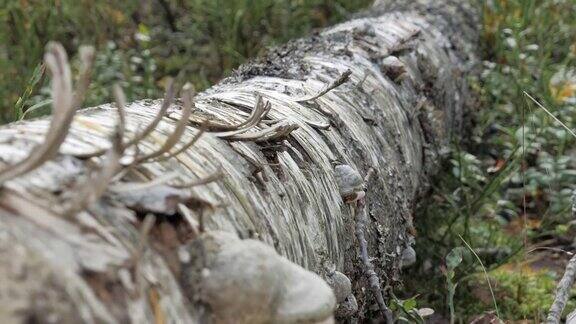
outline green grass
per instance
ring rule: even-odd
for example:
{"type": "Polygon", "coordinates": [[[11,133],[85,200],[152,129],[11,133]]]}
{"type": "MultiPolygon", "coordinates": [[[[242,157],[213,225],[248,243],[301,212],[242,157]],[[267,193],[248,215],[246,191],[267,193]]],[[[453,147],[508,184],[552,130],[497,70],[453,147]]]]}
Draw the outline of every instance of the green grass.
{"type": "Polygon", "coordinates": [[[97,56],[93,82],[87,100],[87,105],[96,105],[110,100],[109,87],[113,82],[121,82],[129,99],[161,96],[164,77],[178,75],[192,81],[198,89],[205,89],[248,58],[256,56],[267,46],[283,43],[289,39],[302,36],[313,30],[342,20],[350,13],[370,4],[370,0],[130,0],[123,1],[102,0],[2,0],[0,7],[0,123],[20,119],[23,113],[31,107],[37,108],[30,116],[49,112],[49,105],[41,105],[48,97],[45,78],[39,68],[46,43],[51,40],[62,42],[74,60],[78,44],[96,45],[97,56]]]}
{"type": "MultiPolygon", "coordinates": [[[[437,179],[431,196],[417,215],[417,250],[422,257],[419,266],[409,271],[407,278],[424,277],[426,282],[406,282],[407,296],[419,294],[419,305],[428,306],[447,316],[450,305],[454,307],[456,322],[465,323],[475,316],[495,310],[486,279],[478,262],[469,254],[454,271],[451,286],[457,283],[452,305],[448,302],[449,290],[444,276],[446,257],[452,250],[463,246],[459,234],[478,252],[483,251],[492,253],[479,253],[482,263],[486,265],[502,319],[508,321],[526,320],[536,322],[543,320],[552,301],[555,284],[563,269],[546,258],[556,252],[527,253],[531,246],[537,244],[570,249],[565,240],[572,240],[576,229],[571,224],[571,195],[576,186],[576,150],[573,136],[526,97],[524,91],[532,95],[570,128],[574,129],[576,118],[576,73],[570,74],[576,67],[576,1],[492,0],[484,1],[483,30],[483,74],[470,82],[481,97],[471,144],[466,146],[455,142],[444,170],[437,179]]],[[[574,307],[576,299],[572,298],[567,311],[574,307]]]]}

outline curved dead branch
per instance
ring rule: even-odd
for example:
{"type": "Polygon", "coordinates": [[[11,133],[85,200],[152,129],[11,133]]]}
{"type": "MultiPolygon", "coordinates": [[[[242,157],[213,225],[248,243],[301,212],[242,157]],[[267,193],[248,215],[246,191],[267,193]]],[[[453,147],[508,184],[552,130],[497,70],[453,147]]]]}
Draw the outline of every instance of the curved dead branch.
{"type": "Polygon", "coordinates": [[[176,145],[184,133],[189,121],[192,112],[193,106],[193,98],[195,93],[192,84],[186,83],[182,90],[183,107],[181,116],[179,120],[176,125],[174,130],[160,149],[151,153],[142,156],[136,157],[136,164],[142,163],[146,161],[154,159],[161,156],[166,153],[176,145]]]}
{"type": "Polygon", "coordinates": [[[214,133],[215,136],[222,138],[234,139],[236,135],[244,133],[251,128],[255,126],[262,121],[270,110],[271,106],[270,102],[264,102],[261,95],[257,94],[256,97],[256,102],[253,110],[248,119],[241,123],[236,125],[237,129],[231,131],[218,133],[214,133]]]}
{"type": "Polygon", "coordinates": [[[183,152],[191,148],[202,136],[206,131],[207,127],[207,125],[206,124],[202,124],[199,130],[190,140],[175,151],[160,157],[156,158],[155,161],[165,161],[173,157],[177,156],[183,152]]]}
{"type": "Polygon", "coordinates": [[[108,151],[100,171],[90,175],[88,181],[79,189],[79,193],[69,202],[68,206],[65,210],[65,215],[70,217],[87,208],[99,199],[109,187],[110,182],[117,173],[121,166],[120,161],[123,155],[125,148],[123,140],[125,129],[125,113],[124,108],[126,104],[125,96],[119,85],[114,85],[113,92],[116,100],[118,117],[116,128],[111,140],[113,146],[108,151]]]}
{"type": "MultiPolygon", "coordinates": [[[[152,131],[154,131],[168,110],[174,99],[174,81],[172,78],[168,78],[167,83],[165,95],[161,106],[157,113],[151,122],[141,131],[135,135],[132,139],[128,140],[125,144],[125,148],[128,148],[139,143],[143,139],[147,137],[152,131]]],[[[108,149],[100,149],[93,152],[80,154],[75,154],[76,158],[86,159],[99,156],[105,153],[108,149]]]]}
{"type": "Polygon", "coordinates": [[[222,168],[219,168],[211,174],[203,178],[196,180],[179,184],[170,184],[170,186],[174,188],[183,189],[190,188],[195,186],[204,185],[215,181],[223,177],[223,173],[221,169],[222,168]]]}
{"type": "Polygon", "coordinates": [[[166,185],[170,181],[179,178],[179,174],[175,172],[170,172],[172,173],[165,174],[154,179],[150,181],[142,182],[123,182],[114,184],[109,187],[109,191],[117,193],[122,193],[134,191],[139,191],[149,189],[161,185],[166,185]]]}
{"type": "MultiPolygon", "coordinates": [[[[372,292],[382,313],[382,315],[386,323],[390,324],[394,323],[393,317],[390,309],[386,306],[382,291],[382,289],[378,275],[375,271],[375,268],[368,253],[368,245],[364,233],[366,229],[368,220],[366,216],[366,212],[365,208],[366,202],[364,197],[362,197],[356,201],[355,212],[355,231],[360,250],[360,257],[362,261],[364,269],[363,268],[369,284],[369,288],[372,292]]],[[[364,180],[365,185],[369,184],[370,179],[374,173],[374,169],[370,168],[364,180]]]]}
{"type": "Polygon", "coordinates": [[[174,172],[166,174],[146,182],[124,182],[112,185],[109,186],[109,191],[117,193],[126,193],[134,191],[140,191],[153,188],[158,186],[165,185],[172,188],[179,189],[185,189],[210,183],[220,179],[223,175],[221,168],[219,168],[211,174],[203,178],[188,182],[176,184],[170,184],[169,182],[181,177],[178,173],[174,172]]]}
{"type": "Polygon", "coordinates": [[[92,73],[95,54],[95,49],[91,46],[81,46],[79,49],[79,54],[81,63],[79,77],[76,86],[76,90],[74,96],[73,105],[75,109],[79,109],[83,102],[90,85],[91,77],[92,73]]]}
{"type": "Polygon", "coordinates": [[[298,98],[293,101],[297,102],[302,102],[313,101],[321,97],[327,93],[345,83],[349,80],[352,73],[352,71],[348,69],[342,73],[334,80],[328,84],[323,88],[316,94],[315,95],[307,96],[302,98],[298,98]]]}
{"type": "MultiPolygon", "coordinates": [[[[576,255],[571,258],[566,266],[563,276],[557,285],[554,300],[551,306],[546,320],[546,324],[556,324],[560,323],[562,314],[570,296],[570,294],[576,278],[576,255]]],[[[576,195],[572,195],[572,209],[573,215],[576,208],[576,195]]]]}
{"type": "Polygon", "coordinates": [[[228,137],[229,140],[246,141],[263,142],[267,141],[271,141],[284,138],[288,136],[291,132],[299,128],[298,124],[284,120],[283,120],[270,127],[263,129],[259,131],[251,132],[245,132],[228,137]]]}
{"type": "Polygon", "coordinates": [[[546,324],[556,324],[560,323],[561,317],[570,296],[570,292],[573,286],[576,276],[576,256],[573,256],[569,261],[565,269],[563,276],[557,285],[554,300],[549,310],[549,313],[546,320],[546,324]]]}
{"type": "Polygon", "coordinates": [[[86,90],[88,89],[93,60],[93,49],[89,47],[82,47],[80,55],[82,65],[79,79],[80,81],[75,93],[73,93],[71,73],[67,55],[62,45],[58,43],[51,42],[47,46],[47,50],[44,59],[46,65],[52,76],[53,116],[51,120],[49,129],[42,144],[36,146],[31,152],[28,157],[23,160],[0,171],[0,185],[14,178],[27,173],[37,168],[52,158],[57,154],[69,131],[76,110],[82,102],[84,98],[86,90]]]}

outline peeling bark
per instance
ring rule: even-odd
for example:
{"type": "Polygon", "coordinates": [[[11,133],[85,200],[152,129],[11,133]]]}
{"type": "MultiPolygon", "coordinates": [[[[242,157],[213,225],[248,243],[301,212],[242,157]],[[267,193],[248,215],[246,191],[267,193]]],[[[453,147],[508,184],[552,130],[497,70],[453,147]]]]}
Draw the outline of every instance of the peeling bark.
{"type": "MultiPolygon", "coordinates": [[[[91,322],[231,322],[239,320],[284,322],[329,320],[336,300],[320,277],[329,278],[336,270],[350,279],[358,313],[340,312],[359,318],[380,316],[363,264],[355,232],[354,206],[343,201],[334,166],[346,164],[364,176],[371,168],[376,172],[364,186],[365,240],[383,295],[400,280],[399,272],[403,251],[409,248],[413,234],[412,211],[419,195],[425,194],[428,179],[437,169],[440,153],[452,137],[460,134],[471,101],[465,78],[475,63],[476,11],[467,1],[415,1],[403,4],[383,0],[364,16],[325,30],[311,37],[293,41],[238,69],[235,74],[194,98],[194,108],[183,131],[177,121],[188,114],[177,99],[154,129],[134,147],[126,150],[120,162],[123,167],[101,199],[73,217],[63,218],[63,206],[91,181],[94,167],[101,164],[105,156],[89,156],[109,149],[117,118],[113,104],[79,111],[57,156],[31,172],[5,182],[0,195],[0,322],[57,321],[62,323],[91,322]],[[214,295],[214,273],[223,278],[222,271],[228,271],[232,282],[242,277],[269,278],[263,285],[271,288],[264,297],[240,288],[235,299],[240,303],[257,297],[269,305],[264,311],[246,303],[245,314],[217,312],[235,300],[229,296],[214,295]],[[160,149],[176,130],[184,132],[172,152],[196,139],[194,146],[170,157],[131,163],[160,149]],[[239,254],[262,261],[262,267],[246,274],[232,262],[239,254]],[[239,245],[211,239],[218,230],[241,238],[246,250],[231,250],[239,245]],[[259,276],[261,269],[275,269],[286,276],[259,276]],[[143,231],[143,221],[148,214],[154,214],[155,224],[143,231]],[[200,180],[220,171],[223,176],[212,182],[200,180]],[[255,241],[264,242],[284,258],[277,256],[255,241]],[[344,74],[349,78],[328,91],[344,74]],[[153,181],[138,188],[126,185],[153,181]],[[313,293],[305,294],[307,287],[317,287],[313,293]],[[250,125],[232,133],[237,125],[250,125]],[[318,303],[305,303],[312,295],[318,303]],[[187,188],[184,183],[203,184],[187,188]],[[206,134],[196,138],[202,127],[206,134]],[[257,105],[260,97],[267,105],[257,105]]],[[[8,166],[25,159],[41,144],[50,124],[49,118],[10,124],[0,129],[0,159],[8,166]]],[[[126,105],[124,143],[142,133],[141,129],[155,120],[163,100],[142,100],[126,105]]]]}

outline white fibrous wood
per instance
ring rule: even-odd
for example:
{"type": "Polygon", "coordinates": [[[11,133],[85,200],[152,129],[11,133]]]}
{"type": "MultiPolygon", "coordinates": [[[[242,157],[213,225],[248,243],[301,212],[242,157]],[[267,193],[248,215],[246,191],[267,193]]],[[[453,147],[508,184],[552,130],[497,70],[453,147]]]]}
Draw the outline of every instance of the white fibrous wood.
{"type": "MultiPolygon", "coordinates": [[[[414,240],[412,213],[419,196],[426,193],[428,178],[437,171],[440,154],[453,136],[460,136],[472,101],[465,79],[474,65],[475,11],[467,1],[420,1],[404,5],[381,3],[360,17],[270,51],[267,55],[239,68],[232,76],[193,98],[174,99],[170,106],[170,94],[163,100],[141,100],[124,105],[120,115],[114,103],[78,111],[57,154],[33,169],[4,181],[0,199],[0,323],[29,321],[69,323],[124,322],[186,323],[201,322],[329,322],[336,319],[392,316],[383,304],[400,275],[401,259],[414,240]],[[340,188],[336,170],[351,170],[351,188],[340,188]],[[87,189],[93,188],[99,193],[86,198],[87,189]],[[363,214],[358,225],[355,213],[359,210],[363,214]]],[[[49,117],[10,124],[0,128],[0,159],[7,170],[40,149],[50,125],[49,117]]]]}

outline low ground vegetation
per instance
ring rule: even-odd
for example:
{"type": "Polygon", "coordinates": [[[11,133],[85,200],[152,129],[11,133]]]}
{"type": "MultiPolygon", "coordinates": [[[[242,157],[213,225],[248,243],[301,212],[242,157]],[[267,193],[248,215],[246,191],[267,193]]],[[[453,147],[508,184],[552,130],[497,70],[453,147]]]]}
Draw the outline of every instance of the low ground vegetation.
{"type": "MultiPolygon", "coordinates": [[[[435,279],[429,282],[406,282],[407,290],[417,296],[418,304],[434,308],[449,317],[451,306],[455,322],[466,322],[490,312],[509,322],[537,323],[544,320],[553,299],[556,282],[561,276],[566,262],[574,251],[576,224],[572,210],[572,197],[576,182],[576,160],[575,137],[529,98],[529,94],[572,130],[576,118],[576,3],[572,1],[494,0],[483,4],[483,74],[470,82],[482,96],[471,142],[455,142],[446,160],[444,172],[439,175],[428,201],[423,203],[417,218],[419,232],[416,251],[428,257],[420,258],[419,265],[408,272],[405,278],[417,277],[423,272],[435,279]],[[474,249],[482,263],[467,249],[467,243],[474,249]],[[454,265],[454,253],[463,255],[454,265]],[[488,283],[482,267],[488,271],[488,283]],[[450,286],[455,296],[450,298],[450,286]]],[[[576,300],[573,296],[564,312],[575,310],[576,300]]]]}

